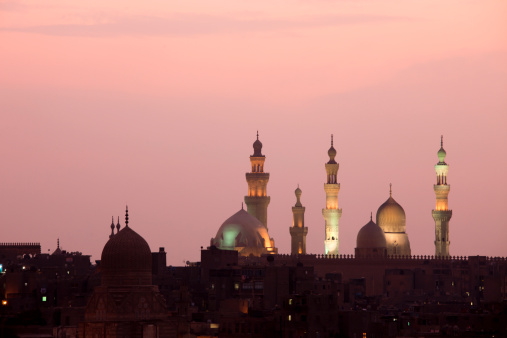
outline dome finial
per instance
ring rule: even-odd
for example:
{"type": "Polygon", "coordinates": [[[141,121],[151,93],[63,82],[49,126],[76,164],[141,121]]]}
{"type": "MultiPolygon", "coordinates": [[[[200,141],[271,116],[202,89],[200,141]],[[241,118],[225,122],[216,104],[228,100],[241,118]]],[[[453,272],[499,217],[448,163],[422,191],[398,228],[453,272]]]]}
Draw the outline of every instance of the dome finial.
{"type": "Polygon", "coordinates": [[[335,158],[336,156],[336,151],[333,145],[333,134],[331,134],[331,146],[328,151],[328,155],[330,159],[328,162],[328,164],[336,164],[335,158]]]}
{"type": "Polygon", "coordinates": [[[59,236],[57,239],[57,249],[59,249],[59,236]]]}
{"type": "Polygon", "coordinates": [[[370,214],[370,221],[372,221],[372,211],[370,214]]]}
{"type": "Polygon", "coordinates": [[[390,183],[390,189],[389,194],[390,192],[390,197],[392,197],[392,183],[390,183]]]}
{"type": "Polygon", "coordinates": [[[119,217],[118,215],[117,226],[116,224],[117,234],[120,230],[120,226],[121,228],[119,221],[119,217]]]}
{"type": "Polygon", "coordinates": [[[126,205],[125,221],[125,225],[128,229],[129,216],[128,215],[128,205],[126,205]]]}
{"type": "Polygon", "coordinates": [[[112,216],[112,222],[110,226],[111,228],[111,235],[108,237],[110,238],[114,236],[114,226],[115,228],[114,223],[114,216],[112,216]]]}
{"type": "Polygon", "coordinates": [[[259,133],[257,129],[257,141],[259,138],[259,133]]]}
{"type": "Polygon", "coordinates": [[[441,135],[441,146],[443,149],[443,135],[441,135]]]}

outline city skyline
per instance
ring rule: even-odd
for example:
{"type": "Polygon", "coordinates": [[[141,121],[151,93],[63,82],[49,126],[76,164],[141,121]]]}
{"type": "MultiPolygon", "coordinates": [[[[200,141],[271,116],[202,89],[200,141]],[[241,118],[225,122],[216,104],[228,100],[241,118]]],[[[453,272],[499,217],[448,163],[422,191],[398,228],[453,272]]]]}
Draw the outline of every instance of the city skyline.
{"type": "Polygon", "coordinates": [[[290,228],[297,185],[302,189],[308,253],[324,254],[325,168],[331,133],[337,150],[339,206],[343,211],[339,226],[341,254],[353,254],[357,233],[389,196],[389,183],[393,184],[393,197],[405,210],[412,255],[434,255],[434,169],[442,135],[447,153],[449,194],[451,255],[506,256],[507,225],[503,211],[507,202],[506,156],[507,126],[506,4],[502,1],[405,3],[364,1],[357,5],[346,1],[329,2],[283,1],[276,6],[266,0],[255,3],[220,1],[221,7],[199,2],[182,4],[101,2],[66,4],[58,0],[36,7],[20,0],[0,4],[0,37],[6,47],[0,67],[0,105],[3,121],[0,131],[0,206],[1,242],[41,242],[43,252],[54,251],[58,237],[62,249],[84,252],[98,259],[110,233],[110,218],[119,216],[123,228],[125,204],[129,205],[130,226],[147,240],[153,252],[165,246],[168,265],[200,260],[200,246],[207,247],[223,221],[240,209],[248,188],[245,178],[257,129],[266,158],[265,171],[271,174],[267,192],[271,199],[268,209],[269,233],[281,253],[290,253],[290,228]]]}

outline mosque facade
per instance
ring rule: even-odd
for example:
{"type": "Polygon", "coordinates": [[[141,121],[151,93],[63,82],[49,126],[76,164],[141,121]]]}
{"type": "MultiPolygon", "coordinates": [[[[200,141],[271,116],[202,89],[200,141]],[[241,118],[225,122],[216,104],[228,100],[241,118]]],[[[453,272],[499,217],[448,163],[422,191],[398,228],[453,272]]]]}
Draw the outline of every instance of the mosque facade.
{"type": "MultiPolygon", "coordinates": [[[[267,185],[270,174],[264,171],[265,157],[262,153],[262,145],[258,134],[253,146],[254,153],[250,156],[251,172],[245,173],[248,186],[248,194],[244,199],[248,210],[241,209],[222,224],[215,237],[211,239],[210,244],[220,249],[235,250],[242,256],[254,256],[259,257],[264,254],[276,254],[278,250],[274,244],[274,239],[269,236],[267,223],[270,198],[267,194],[267,185]]],[[[412,255],[409,237],[406,231],[406,215],[404,209],[393,197],[392,187],[390,184],[389,197],[377,210],[375,220],[371,217],[369,222],[358,232],[355,254],[362,257],[408,257],[412,255]]],[[[324,255],[334,257],[339,256],[339,223],[342,213],[338,200],[340,185],[337,178],[339,167],[336,157],[337,153],[333,143],[333,135],[331,135],[331,146],[328,151],[329,161],[325,163],[326,179],[324,186],[326,204],[322,211],[324,222],[324,255]]],[[[435,223],[435,256],[449,256],[449,222],[453,212],[448,209],[448,196],[450,187],[447,183],[448,164],[444,162],[446,154],[442,142],[438,154],[439,161],[435,166],[438,181],[434,186],[436,197],[436,208],[432,212],[435,223]]],[[[305,208],[301,202],[302,191],[299,187],[295,190],[296,204],[292,207],[293,225],[289,228],[292,255],[307,255],[306,240],[308,229],[304,223],[305,208]]]]}

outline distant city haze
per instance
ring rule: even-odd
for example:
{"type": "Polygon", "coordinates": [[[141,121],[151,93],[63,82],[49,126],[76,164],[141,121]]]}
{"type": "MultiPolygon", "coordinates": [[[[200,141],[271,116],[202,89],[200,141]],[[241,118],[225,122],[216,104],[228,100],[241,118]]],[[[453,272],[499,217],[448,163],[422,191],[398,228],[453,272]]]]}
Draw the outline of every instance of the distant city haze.
{"type": "Polygon", "coordinates": [[[200,247],[207,247],[222,223],[239,210],[247,191],[246,178],[257,130],[266,158],[264,170],[270,173],[268,227],[279,253],[290,253],[291,208],[296,202],[294,191],[299,184],[306,213],[307,253],[324,254],[325,163],[332,133],[337,154],[340,209],[344,210],[339,225],[340,254],[354,254],[357,233],[389,196],[390,182],[394,198],[406,211],[406,227],[413,255],[434,255],[435,225],[431,212],[435,207],[436,162],[442,134],[449,167],[450,251],[451,255],[507,256],[507,2],[503,0],[462,1],[454,0],[397,1],[360,0],[226,1],[49,1],[37,2],[10,0],[0,2],[0,242],[41,242],[43,252],[54,251],[59,237],[61,249],[91,254],[93,260],[98,259],[110,233],[111,216],[124,227],[125,204],[129,204],[129,226],[146,239],[152,251],[165,246],[168,266],[200,260],[200,247]]]}

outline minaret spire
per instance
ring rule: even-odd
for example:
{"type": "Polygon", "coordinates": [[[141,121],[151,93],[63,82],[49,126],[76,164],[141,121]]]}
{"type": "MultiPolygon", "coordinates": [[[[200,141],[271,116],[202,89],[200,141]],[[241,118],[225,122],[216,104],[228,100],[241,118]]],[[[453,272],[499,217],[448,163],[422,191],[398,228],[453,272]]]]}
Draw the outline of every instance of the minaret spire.
{"type": "Polygon", "coordinates": [[[327,177],[326,183],[324,184],[324,188],[326,195],[326,207],[321,211],[325,220],[325,255],[339,255],[339,242],[339,220],[343,211],[338,206],[338,194],[340,189],[340,185],[337,181],[337,173],[340,165],[335,160],[335,158],[337,153],[333,145],[334,141],[332,133],[331,138],[331,146],[328,151],[329,160],[325,165],[327,177]]]}
{"type": "Polygon", "coordinates": [[[117,234],[120,230],[120,226],[121,228],[119,221],[119,216],[118,216],[116,228],[117,230],[117,234]]]}
{"type": "Polygon", "coordinates": [[[110,226],[111,228],[111,233],[109,237],[110,238],[112,238],[114,235],[114,226],[115,228],[114,221],[114,216],[112,216],[112,222],[110,226]]]}
{"type": "Polygon", "coordinates": [[[452,216],[452,210],[448,210],[448,195],[450,191],[450,185],[447,184],[447,177],[449,166],[445,161],[446,153],[443,147],[443,135],[441,135],[441,147],[437,154],[439,161],[435,166],[435,170],[437,177],[437,181],[434,187],[436,198],[436,205],[435,210],[432,210],[432,215],[435,222],[435,256],[449,256],[449,248],[450,244],[449,235],[449,222],[452,216]]]}
{"type": "Polygon", "coordinates": [[[302,192],[298,183],[298,187],[295,191],[297,201],[294,207],[292,207],[293,217],[293,226],[289,228],[290,233],[291,237],[291,255],[306,254],[306,237],[308,230],[308,228],[304,226],[304,217],[305,207],[301,203],[300,199],[301,199],[302,192]]]}
{"type": "Polygon", "coordinates": [[[126,205],[125,221],[125,227],[128,228],[129,219],[128,212],[128,205],[126,205]]]}

